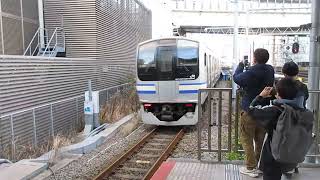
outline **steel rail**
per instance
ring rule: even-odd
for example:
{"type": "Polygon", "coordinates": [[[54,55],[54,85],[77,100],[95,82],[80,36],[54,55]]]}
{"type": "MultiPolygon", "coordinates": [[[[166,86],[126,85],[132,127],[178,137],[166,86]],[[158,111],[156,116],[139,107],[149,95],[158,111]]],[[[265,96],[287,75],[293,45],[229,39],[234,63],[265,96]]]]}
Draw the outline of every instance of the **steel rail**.
{"type": "Polygon", "coordinates": [[[127,160],[127,158],[134,154],[140,147],[150,139],[156,131],[157,128],[154,128],[151,132],[146,135],[135,145],[131,148],[124,154],[109,166],[106,168],[98,175],[94,178],[92,179],[97,180],[101,180],[105,178],[105,177],[110,175],[120,164],[127,160]]]}
{"type": "Polygon", "coordinates": [[[165,150],[157,160],[151,168],[144,177],[143,179],[151,179],[153,175],[156,171],[161,165],[162,162],[165,161],[170,154],[174,149],[175,147],[181,139],[182,138],[184,134],[184,130],[182,128],[174,138],[170,144],[169,144],[165,150]]]}
{"type": "MultiPolygon", "coordinates": [[[[95,177],[92,179],[97,180],[106,179],[111,176],[113,176],[113,174],[121,165],[127,161],[136,154],[138,154],[139,150],[144,146],[149,143],[149,141],[152,143],[151,139],[156,136],[159,129],[160,128],[154,128],[151,132],[146,135],[136,144],[122,155],[114,162],[106,168],[99,174],[95,177]]],[[[143,176],[141,176],[141,179],[151,179],[151,178],[156,171],[160,166],[163,161],[165,161],[170,154],[181,139],[184,134],[184,129],[180,129],[179,132],[174,135],[174,136],[165,147],[163,150],[160,150],[161,154],[157,158],[152,164],[150,168],[148,168],[143,176]]],[[[140,169],[138,168],[131,168],[134,169],[140,169]]]]}

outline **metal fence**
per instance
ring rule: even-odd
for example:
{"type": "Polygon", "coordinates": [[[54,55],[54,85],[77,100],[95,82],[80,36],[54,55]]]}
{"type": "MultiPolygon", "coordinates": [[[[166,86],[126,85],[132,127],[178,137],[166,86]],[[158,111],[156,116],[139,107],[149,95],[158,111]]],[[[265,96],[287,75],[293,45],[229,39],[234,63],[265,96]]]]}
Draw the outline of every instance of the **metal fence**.
{"type": "MultiPolygon", "coordinates": [[[[207,89],[201,89],[199,92],[199,102],[201,102],[201,94],[205,93],[208,94],[208,107],[203,110],[202,106],[198,107],[199,116],[198,119],[198,159],[202,161],[204,153],[217,153],[217,159],[219,162],[223,160],[223,155],[226,155],[226,153],[234,152],[238,152],[242,153],[243,151],[239,146],[239,133],[240,105],[240,94],[238,90],[234,103],[232,97],[232,88],[209,88],[207,89]],[[212,131],[217,131],[217,137],[212,137],[212,131]],[[224,112],[225,116],[222,116],[224,112]],[[217,116],[213,116],[214,113],[217,116]]],[[[320,113],[320,90],[309,90],[309,94],[313,94],[316,96],[312,97],[317,99],[318,104],[312,107],[308,107],[306,108],[311,109],[314,114],[315,119],[314,126],[314,133],[316,137],[314,141],[315,146],[320,144],[320,136],[319,138],[320,131],[319,127],[320,113]]],[[[320,156],[317,151],[307,154],[307,158],[314,158],[310,161],[314,161],[316,157],[320,156]]]]}
{"type": "MultiPolygon", "coordinates": [[[[35,147],[38,145],[44,144],[51,138],[58,134],[62,135],[74,131],[80,130],[84,124],[83,115],[84,95],[81,95],[70,98],[43,105],[30,108],[5,115],[0,117],[0,158],[1,156],[1,152],[7,151],[8,147],[11,151],[11,159],[15,160],[15,154],[20,150],[19,146],[35,147]]],[[[121,85],[99,90],[100,109],[104,106],[106,102],[112,98],[116,93],[129,88],[130,84],[126,83],[121,85]]]]}

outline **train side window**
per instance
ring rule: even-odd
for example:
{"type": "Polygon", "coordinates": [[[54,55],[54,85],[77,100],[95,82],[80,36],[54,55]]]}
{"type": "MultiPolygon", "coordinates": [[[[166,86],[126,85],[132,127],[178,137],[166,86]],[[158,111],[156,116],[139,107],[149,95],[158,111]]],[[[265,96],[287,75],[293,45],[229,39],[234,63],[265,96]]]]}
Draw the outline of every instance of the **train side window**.
{"type": "Polygon", "coordinates": [[[207,61],[206,63],[207,59],[207,56],[205,52],[204,57],[204,65],[206,66],[207,61]]]}

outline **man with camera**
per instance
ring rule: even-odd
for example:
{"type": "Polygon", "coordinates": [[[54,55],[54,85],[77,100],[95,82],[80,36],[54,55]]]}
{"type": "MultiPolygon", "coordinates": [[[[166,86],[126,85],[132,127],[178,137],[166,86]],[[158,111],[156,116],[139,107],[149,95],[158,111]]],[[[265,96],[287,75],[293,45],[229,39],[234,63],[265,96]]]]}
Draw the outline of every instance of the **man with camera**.
{"type": "Polygon", "coordinates": [[[252,66],[245,69],[246,65],[242,62],[240,62],[233,76],[234,82],[242,88],[243,94],[241,104],[241,108],[242,110],[240,120],[240,140],[246,155],[245,162],[246,167],[240,168],[240,173],[248,175],[252,177],[258,177],[259,173],[257,169],[257,164],[259,160],[265,134],[265,130],[261,127],[257,126],[256,121],[251,118],[248,113],[250,104],[255,97],[266,87],[272,87],[274,83],[274,70],[272,66],[266,64],[269,59],[269,52],[265,49],[259,48],[254,51],[253,61],[252,66]]]}

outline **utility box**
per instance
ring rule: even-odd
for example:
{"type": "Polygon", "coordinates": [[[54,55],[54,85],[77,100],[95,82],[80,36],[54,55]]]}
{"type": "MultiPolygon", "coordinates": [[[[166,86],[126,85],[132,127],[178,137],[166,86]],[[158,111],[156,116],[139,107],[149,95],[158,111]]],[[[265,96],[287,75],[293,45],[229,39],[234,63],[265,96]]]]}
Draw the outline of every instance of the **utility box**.
{"type": "MultiPolygon", "coordinates": [[[[93,123],[93,128],[95,128],[99,126],[100,125],[99,120],[100,109],[99,96],[99,91],[92,91],[92,98],[91,103],[92,101],[92,105],[93,111],[92,109],[93,123]]],[[[85,103],[88,102],[90,102],[89,91],[86,91],[85,94],[85,103]]]]}

